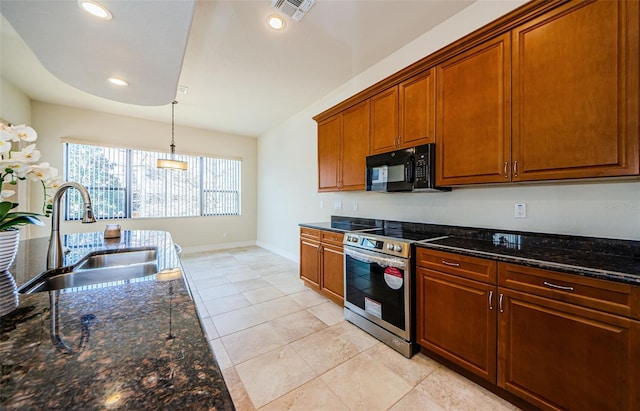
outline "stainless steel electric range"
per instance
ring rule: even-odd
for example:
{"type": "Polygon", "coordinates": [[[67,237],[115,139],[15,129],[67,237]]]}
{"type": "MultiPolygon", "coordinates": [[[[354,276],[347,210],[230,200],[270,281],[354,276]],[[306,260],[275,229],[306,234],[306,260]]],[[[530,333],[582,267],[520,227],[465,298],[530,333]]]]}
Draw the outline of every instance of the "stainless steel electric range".
{"type": "Polygon", "coordinates": [[[347,233],[344,238],[344,262],[345,294],[344,309],[345,319],[377,338],[405,356],[409,358],[418,350],[415,340],[414,302],[415,298],[414,277],[412,266],[413,248],[412,244],[417,241],[440,238],[438,234],[419,233],[395,229],[380,229],[372,232],[347,233]]]}

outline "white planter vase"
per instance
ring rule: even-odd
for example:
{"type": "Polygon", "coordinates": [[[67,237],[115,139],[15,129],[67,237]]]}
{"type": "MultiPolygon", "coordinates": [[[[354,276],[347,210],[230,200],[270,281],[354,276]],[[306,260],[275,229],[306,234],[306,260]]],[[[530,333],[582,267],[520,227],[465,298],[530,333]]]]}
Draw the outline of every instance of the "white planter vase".
{"type": "Polygon", "coordinates": [[[12,274],[8,270],[16,256],[18,250],[19,238],[19,230],[8,230],[6,231],[0,231],[0,316],[10,313],[17,307],[19,302],[16,284],[12,274]]]}

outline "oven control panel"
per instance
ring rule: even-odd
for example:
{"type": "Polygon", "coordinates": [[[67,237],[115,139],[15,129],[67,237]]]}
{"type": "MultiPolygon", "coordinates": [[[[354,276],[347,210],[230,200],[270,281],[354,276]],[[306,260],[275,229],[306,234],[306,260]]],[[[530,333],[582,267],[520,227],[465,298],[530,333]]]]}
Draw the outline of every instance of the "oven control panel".
{"type": "Polygon", "coordinates": [[[344,238],[343,244],[359,248],[366,249],[400,257],[408,258],[410,253],[410,245],[408,242],[381,236],[347,233],[344,238]]]}

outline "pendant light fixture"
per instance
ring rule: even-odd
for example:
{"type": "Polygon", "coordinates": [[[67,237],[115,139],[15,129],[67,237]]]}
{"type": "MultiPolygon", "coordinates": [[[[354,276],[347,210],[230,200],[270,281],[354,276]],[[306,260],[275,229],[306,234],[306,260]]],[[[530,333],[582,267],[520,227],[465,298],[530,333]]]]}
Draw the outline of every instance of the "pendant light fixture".
{"type": "Polygon", "coordinates": [[[174,122],[174,110],[175,106],[178,102],[173,100],[172,105],[172,135],[170,147],[170,159],[157,159],[157,168],[175,169],[182,170],[187,170],[188,166],[187,162],[181,161],[175,159],[175,152],[174,131],[175,127],[174,122]]]}

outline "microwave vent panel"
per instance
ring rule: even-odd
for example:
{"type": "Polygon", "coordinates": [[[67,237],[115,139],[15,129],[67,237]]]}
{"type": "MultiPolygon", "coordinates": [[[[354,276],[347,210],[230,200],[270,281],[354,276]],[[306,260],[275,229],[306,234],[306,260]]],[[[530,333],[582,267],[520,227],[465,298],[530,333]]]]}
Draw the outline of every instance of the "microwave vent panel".
{"type": "Polygon", "coordinates": [[[279,10],[283,13],[291,17],[296,21],[300,21],[304,17],[308,11],[314,4],[316,0],[272,0],[272,6],[279,10]]]}

